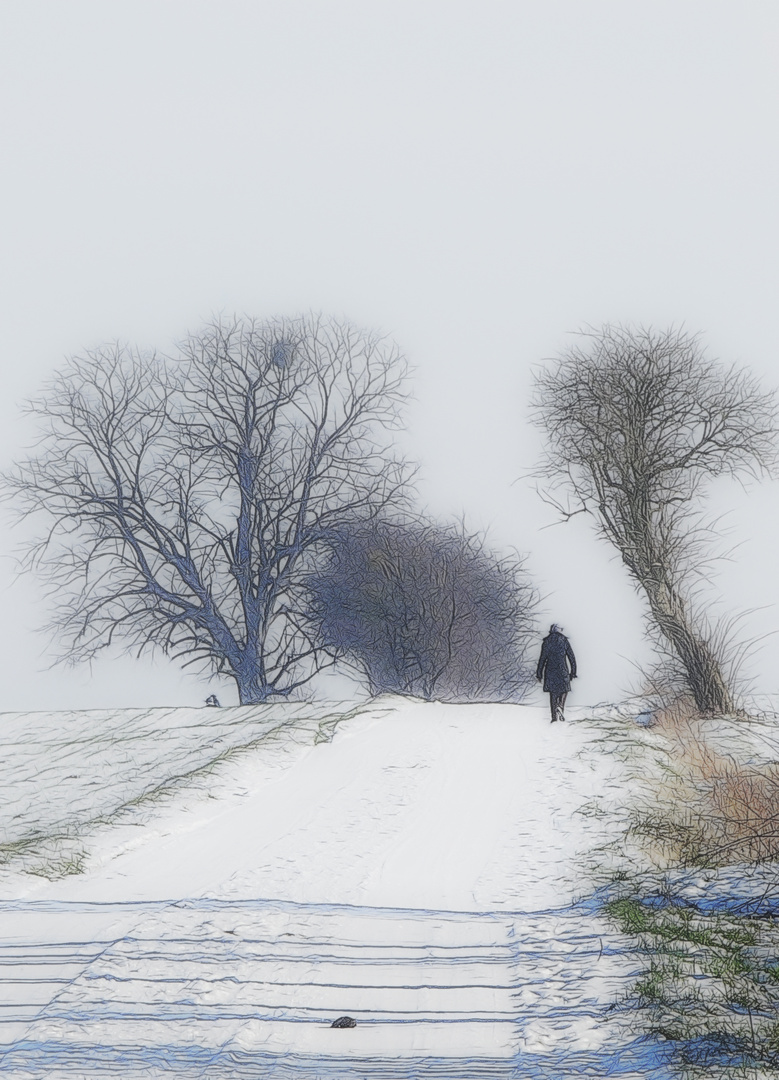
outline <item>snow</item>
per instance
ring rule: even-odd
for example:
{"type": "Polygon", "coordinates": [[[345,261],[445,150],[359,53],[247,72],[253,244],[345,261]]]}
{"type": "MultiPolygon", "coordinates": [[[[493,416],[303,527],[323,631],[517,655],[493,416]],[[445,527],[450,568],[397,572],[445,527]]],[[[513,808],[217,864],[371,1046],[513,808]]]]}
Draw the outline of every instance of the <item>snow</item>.
{"type": "Polygon", "coordinates": [[[3,792],[3,806],[0,815],[0,849],[20,848],[26,870],[46,869],[55,852],[64,853],[75,846],[66,844],[94,823],[107,820],[132,803],[184,786],[191,788],[200,781],[199,770],[205,772],[236,752],[249,750],[281,726],[308,716],[318,725],[323,719],[321,707],[283,704],[264,708],[106,710],[54,713],[8,713],[0,715],[0,788],[3,792]]]}
{"type": "Polygon", "coordinates": [[[610,838],[608,816],[582,811],[607,795],[617,800],[622,779],[618,761],[591,749],[596,729],[586,710],[569,709],[570,723],[550,725],[545,709],[512,705],[448,705],[381,699],[359,707],[295,706],[122,714],[38,715],[39,740],[18,716],[0,729],[13,733],[1,751],[12,776],[15,758],[25,766],[4,825],[8,837],[30,837],[36,794],[51,801],[41,818],[53,832],[9,862],[1,880],[4,982],[0,1034],[8,1049],[0,1068],[8,1076],[193,1076],[351,1075],[411,1076],[424,1060],[424,1075],[555,1076],[644,1074],[637,1040],[615,1013],[605,1013],[637,971],[637,961],[591,906],[575,902],[592,891],[586,871],[593,850],[610,838]],[[358,1026],[340,1031],[329,1026],[340,1015],[354,1016],[358,1026]]]}

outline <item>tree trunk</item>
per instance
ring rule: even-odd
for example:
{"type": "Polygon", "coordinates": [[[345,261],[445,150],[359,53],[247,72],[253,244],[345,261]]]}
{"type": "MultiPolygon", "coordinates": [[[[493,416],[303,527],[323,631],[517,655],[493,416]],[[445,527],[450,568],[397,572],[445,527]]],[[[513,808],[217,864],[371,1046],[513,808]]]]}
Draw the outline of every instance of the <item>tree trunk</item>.
{"type": "Polygon", "coordinates": [[[244,663],[241,669],[232,673],[237,685],[241,705],[260,704],[265,703],[275,692],[274,688],[265,681],[259,662],[255,661],[254,663],[244,663]]]}
{"type": "Polygon", "coordinates": [[[685,670],[689,687],[699,711],[708,714],[729,714],[735,712],[735,703],[722,672],[721,666],[710,645],[696,630],[690,618],[686,605],[680,595],[669,584],[652,580],[641,582],[648,598],[651,612],[657,627],[669,643],[685,670]]]}

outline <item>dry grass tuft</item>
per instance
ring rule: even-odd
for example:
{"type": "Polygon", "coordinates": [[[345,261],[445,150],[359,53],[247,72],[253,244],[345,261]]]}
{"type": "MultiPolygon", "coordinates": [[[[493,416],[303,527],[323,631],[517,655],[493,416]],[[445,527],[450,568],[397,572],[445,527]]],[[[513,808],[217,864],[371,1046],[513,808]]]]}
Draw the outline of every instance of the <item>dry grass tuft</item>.
{"type": "Polygon", "coordinates": [[[663,735],[670,745],[670,756],[664,776],[653,792],[653,803],[638,813],[632,831],[650,841],[664,861],[669,860],[683,865],[714,866],[772,861],[779,859],[779,762],[744,760],[715,747],[718,720],[701,716],[691,699],[682,697],[653,713],[652,729],[663,735]]]}

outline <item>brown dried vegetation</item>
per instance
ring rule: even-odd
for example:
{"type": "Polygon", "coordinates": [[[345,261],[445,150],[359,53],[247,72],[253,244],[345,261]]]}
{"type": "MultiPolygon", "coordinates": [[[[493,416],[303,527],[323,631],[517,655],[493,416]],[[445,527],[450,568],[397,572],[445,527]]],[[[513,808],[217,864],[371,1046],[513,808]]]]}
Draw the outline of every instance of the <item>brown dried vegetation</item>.
{"type": "Polygon", "coordinates": [[[660,784],[653,791],[654,803],[637,814],[632,829],[635,836],[648,840],[662,860],[683,864],[712,867],[745,863],[750,864],[779,860],[779,761],[766,760],[767,756],[740,752],[717,745],[722,730],[716,718],[701,716],[690,698],[681,698],[653,713],[652,730],[662,734],[670,750],[667,766],[660,784]]]}

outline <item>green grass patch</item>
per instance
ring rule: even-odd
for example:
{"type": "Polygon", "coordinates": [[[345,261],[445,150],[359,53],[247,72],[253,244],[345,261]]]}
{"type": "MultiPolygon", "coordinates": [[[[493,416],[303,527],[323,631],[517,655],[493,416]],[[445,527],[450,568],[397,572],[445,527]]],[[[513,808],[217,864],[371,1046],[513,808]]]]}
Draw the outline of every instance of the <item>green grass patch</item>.
{"type": "Polygon", "coordinates": [[[687,906],[669,903],[656,908],[629,896],[609,901],[605,912],[622,933],[634,938],[637,949],[647,955],[647,967],[629,991],[627,1002],[639,1009],[647,1033],[675,1043],[681,1075],[693,1077],[779,1077],[779,924],[775,918],[744,916],[728,913],[705,914],[687,906]]]}

